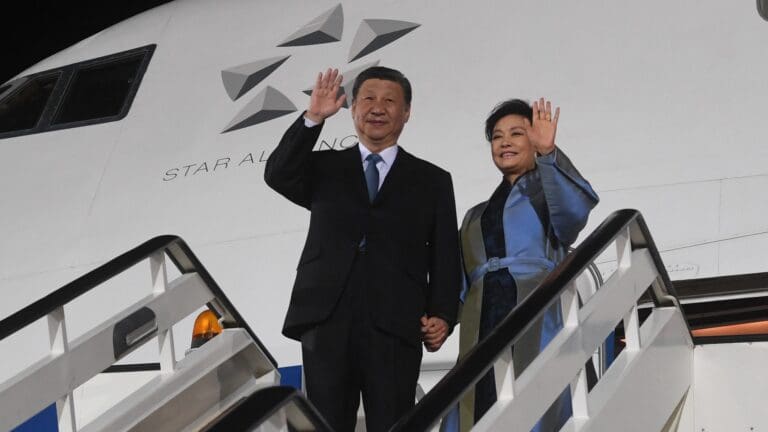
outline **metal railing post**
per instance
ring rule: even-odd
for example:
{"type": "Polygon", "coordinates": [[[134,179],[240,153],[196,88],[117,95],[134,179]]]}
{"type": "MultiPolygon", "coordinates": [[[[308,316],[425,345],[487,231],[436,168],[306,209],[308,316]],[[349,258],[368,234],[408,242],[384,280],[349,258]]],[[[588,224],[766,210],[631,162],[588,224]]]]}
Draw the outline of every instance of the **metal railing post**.
{"type": "Polygon", "coordinates": [[[586,369],[582,367],[571,385],[572,407],[572,414],[574,419],[585,420],[590,417],[588,401],[588,385],[586,369]]]}
{"type": "Polygon", "coordinates": [[[636,351],[640,350],[641,344],[639,328],[640,328],[639,318],[637,305],[634,305],[625,316],[623,320],[625,336],[625,348],[630,351],[636,351]]]}
{"type": "MultiPolygon", "coordinates": [[[[64,307],[60,306],[49,313],[47,316],[49,335],[50,351],[51,355],[59,355],[69,351],[69,342],[66,327],[66,320],[64,307]]],[[[73,392],[69,392],[58,400],[56,402],[57,415],[59,423],[59,431],[73,432],[77,430],[74,403],[73,392]]]]}
{"type": "Polygon", "coordinates": [[[494,363],[494,376],[497,395],[497,400],[510,400],[514,398],[515,393],[514,389],[515,385],[515,377],[513,357],[511,347],[501,354],[494,363]]]}
{"type": "MultiPolygon", "coordinates": [[[[173,327],[169,326],[167,330],[158,333],[160,367],[161,373],[166,374],[174,372],[176,364],[173,336],[173,327]]],[[[168,287],[167,272],[165,260],[165,254],[163,250],[153,253],[150,257],[150,267],[153,289],[153,293],[160,294],[166,292],[168,287]]]]}

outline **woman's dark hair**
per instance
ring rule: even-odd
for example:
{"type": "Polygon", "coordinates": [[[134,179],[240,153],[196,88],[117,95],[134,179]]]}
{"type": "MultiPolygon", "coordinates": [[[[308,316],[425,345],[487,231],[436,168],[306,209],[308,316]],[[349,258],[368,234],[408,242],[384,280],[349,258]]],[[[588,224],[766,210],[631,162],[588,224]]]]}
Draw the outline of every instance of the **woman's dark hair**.
{"type": "Polygon", "coordinates": [[[497,122],[502,118],[508,115],[518,115],[527,118],[531,123],[533,114],[531,106],[526,101],[519,99],[511,99],[502,102],[495,106],[494,108],[487,118],[485,124],[485,134],[488,141],[490,142],[492,138],[494,128],[497,122]]]}
{"type": "Polygon", "coordinates": [[[382,66],[376,66],[365,69],[357,76],[354,83],[352,91],[352,100],[356,98],[359,89],[365,80],[374,79],[392,81],[400,85],[403,91],[405,100],[407,106],[410,106],[412,97],[412,91],[410,82],[400,71],[382,66]]]}

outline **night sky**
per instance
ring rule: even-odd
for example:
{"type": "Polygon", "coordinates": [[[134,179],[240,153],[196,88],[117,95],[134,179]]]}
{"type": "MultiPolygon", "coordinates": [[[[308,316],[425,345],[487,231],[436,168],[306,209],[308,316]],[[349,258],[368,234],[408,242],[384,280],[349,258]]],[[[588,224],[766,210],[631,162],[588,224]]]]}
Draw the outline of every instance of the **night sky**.
{"type": "Polygon", "coordinates": [[[57,0],[23,0],[7,10],[12,13],[3,14],[3,24],[0,35],[3,48],[2,60],[0,64],[0,84],[5,82],[22,71],[43,59],[81,40],[129,17],[169,1],[170,0],[126,0],[118,2],[107,0],[85,0],[77,1],[57,0]]]}

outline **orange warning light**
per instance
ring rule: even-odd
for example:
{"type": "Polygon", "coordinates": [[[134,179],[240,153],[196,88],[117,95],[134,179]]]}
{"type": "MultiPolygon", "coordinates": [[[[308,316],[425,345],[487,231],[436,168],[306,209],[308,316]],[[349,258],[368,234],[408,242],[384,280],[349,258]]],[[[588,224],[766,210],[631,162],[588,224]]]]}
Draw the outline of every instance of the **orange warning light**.
{"type": "Polygon", "coordinates": [[[195,348],[199,347],[209,340],[222,332],[222,328],[215,314],[210,310],[205,310],[198,315],[194,324],[191,348],[195,348]]]}

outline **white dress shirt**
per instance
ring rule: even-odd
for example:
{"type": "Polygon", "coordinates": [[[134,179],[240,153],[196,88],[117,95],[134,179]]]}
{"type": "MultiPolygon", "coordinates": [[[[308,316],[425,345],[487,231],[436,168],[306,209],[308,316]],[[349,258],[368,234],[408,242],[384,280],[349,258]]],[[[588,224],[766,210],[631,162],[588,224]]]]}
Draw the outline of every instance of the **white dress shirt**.
{"type": "MultiPolygon", "coordinates": [[[[378,188],[380,189],[397,155],[398,149],[398,145],[394,145],[387,148],[378,153],[382,160],[377,163],[376,166],[379,172],[379,183],[378,188]]],[[[365,160],[368,155],[373,153],[360,143],[358,147],[359,147],[364,172],[369,162],[365,160]]]]}
{"type": "MultiPolygon", "coordinates": [[[[378,188],[380,189],[390,169],[396,158],[398,150],[398,145],[394,145],[387,148],[378,153],[382,160],[377,163],[377,168],[379,172],[379,184],[378,188]]],[[[369,162],[365,159],[372,152],[363,145],[359,143],[358,147],[359,147],[363,169],[364,172],[369,162]]],[[[319,124],[305,117],[304,118],[305,127],[313,127],[319,124]]]]}

